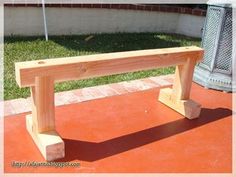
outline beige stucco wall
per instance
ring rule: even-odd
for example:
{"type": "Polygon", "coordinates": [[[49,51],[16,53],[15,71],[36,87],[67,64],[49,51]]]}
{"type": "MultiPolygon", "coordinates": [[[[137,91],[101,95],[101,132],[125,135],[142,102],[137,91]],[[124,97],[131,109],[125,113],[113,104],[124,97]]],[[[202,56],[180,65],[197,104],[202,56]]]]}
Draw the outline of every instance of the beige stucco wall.
{"type": "MultiPolygon", "coordinates": [[[[78,34],[101,33],[128,32],[155,32],[178,33],[190,36],[199,37],[201,36],[201,28],[203,27],[204,17],[174,13],[154,12],[147,11],[129,10],[101,9],[71,8],[46,8],[47,22],[49,35],[59,35],[78,34]]],[[[34,7],[4,7],[4,29],[5,35],[25,35],[29,36],[34,35],[43,35],[44,33],[42,9],[34,7]]]]}

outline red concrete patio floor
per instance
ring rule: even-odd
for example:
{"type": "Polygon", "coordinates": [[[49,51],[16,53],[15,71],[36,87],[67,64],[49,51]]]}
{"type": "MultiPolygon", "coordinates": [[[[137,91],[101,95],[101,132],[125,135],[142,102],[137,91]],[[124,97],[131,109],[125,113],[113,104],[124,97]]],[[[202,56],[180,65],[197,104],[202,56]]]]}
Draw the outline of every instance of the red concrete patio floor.
{"type": "Polygon", "coordinates": [[[199,119],[189,120],[157,101],[159,92],[159,88],[120,95],[74,104],[62,106],[56,108],[56,126],[59,133],[65,142],[65,148],[66,154],[65,158],[56,162],[79,162],[81,166],[76,168],[70,167],[63,168],[45,167],[37,167],[39,168],[27,167],[18,168],[10,166],[14,161],[21,162],[35,161],[40,162],[44,162],[43,158],[27,132],[25,126],[25,114],[11,116],[5,117],[4,138],[4,168],[5,172],[107,172],[127,173],[146,172],[174,172],[178,173],[191,172],[212,172],[216,173],[223,172],[232,172],[232,109],[231,94],[212,90],[206,90],[194,83],[192,90],[191,98],[202,104],[202,111],[199,119]]]}

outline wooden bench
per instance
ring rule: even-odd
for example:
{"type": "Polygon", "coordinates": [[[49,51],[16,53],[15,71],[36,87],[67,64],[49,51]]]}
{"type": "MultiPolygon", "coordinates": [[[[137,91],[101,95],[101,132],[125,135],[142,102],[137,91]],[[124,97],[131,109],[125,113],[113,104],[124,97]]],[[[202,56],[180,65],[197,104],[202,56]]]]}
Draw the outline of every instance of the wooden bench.
{"type": "Polygon", "coordinates": [[[190,47],[185,47],[158,49],[144,50],[101,54],[86,56],[72,57],[52,59],[31,61],[21,62],[15,63],[16,81],[20,87],[30,87],[32,100],[32,114],[26,116],[26,123],[28,131],[44,157],[48,162],[56,159],[63,158],[65,154],[64,147],[64,142],[55,130],[55,119],[54,90],[54,83],[63,81],[83,79],[88,78],[135,71],[152,69],[161,67],[176,66],[175,77],[173,88],[165,88],[160,90],[159,101],[190,119],[196,118],[200,115],[201,105],[189,99],[193,73],[195,64],[203,58],[203,49],[193,46],[190,47]]]}

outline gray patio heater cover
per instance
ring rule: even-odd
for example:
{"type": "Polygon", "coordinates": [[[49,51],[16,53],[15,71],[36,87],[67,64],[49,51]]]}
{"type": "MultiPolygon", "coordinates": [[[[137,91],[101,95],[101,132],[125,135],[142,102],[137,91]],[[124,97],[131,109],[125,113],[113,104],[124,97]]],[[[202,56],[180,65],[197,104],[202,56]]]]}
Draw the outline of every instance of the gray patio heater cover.
{"type": "Polygon", "coordinates": [[[209,1],[208,4],[207,14],[204,26],[201,46],[205,49],[203,61],[198,64],[195,68],[193,80],[197,83],[205,87],[223,91],[230,92],[235,89],[232,83],[232,22],[232,9],[231,4],[223,4],[215,3],[215,1],[209,1]]]}

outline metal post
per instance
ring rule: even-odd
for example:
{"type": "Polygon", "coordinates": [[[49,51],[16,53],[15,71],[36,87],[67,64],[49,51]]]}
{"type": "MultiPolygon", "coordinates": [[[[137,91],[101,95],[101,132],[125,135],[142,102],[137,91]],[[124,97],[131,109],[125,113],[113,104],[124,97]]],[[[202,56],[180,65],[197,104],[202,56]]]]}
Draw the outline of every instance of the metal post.
{"type": "Polygon", "coordinates": [[[48,41],[48,37],[47,24],[46,20],[45,7],[45,2],[46,1],[42,0],[42,6],[43,12],[44,26],[45,37],[46,41],[48,41]]]}

